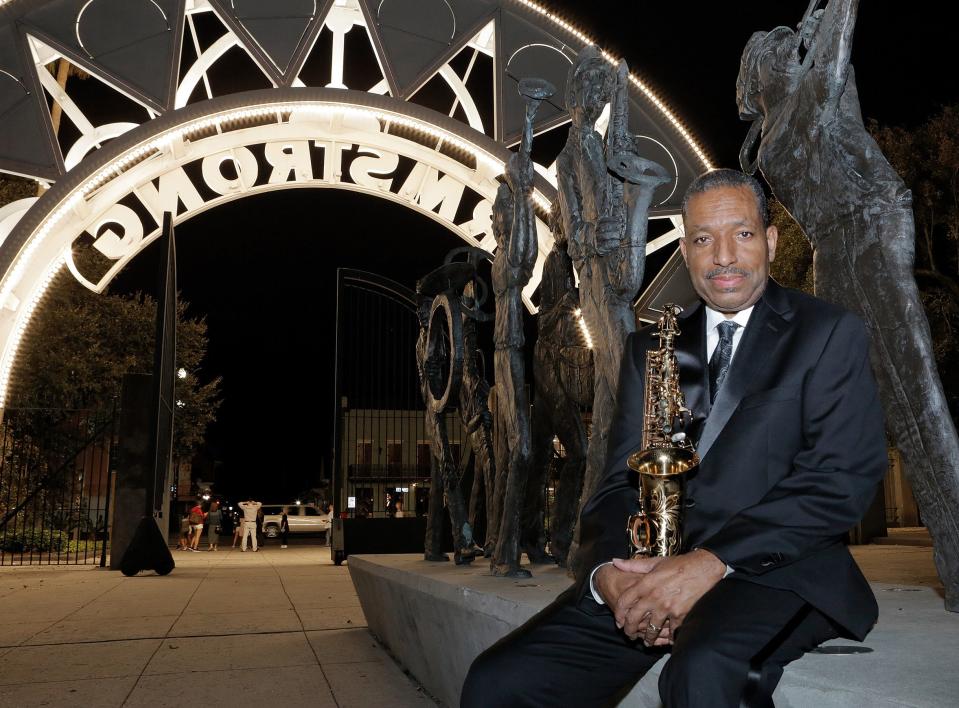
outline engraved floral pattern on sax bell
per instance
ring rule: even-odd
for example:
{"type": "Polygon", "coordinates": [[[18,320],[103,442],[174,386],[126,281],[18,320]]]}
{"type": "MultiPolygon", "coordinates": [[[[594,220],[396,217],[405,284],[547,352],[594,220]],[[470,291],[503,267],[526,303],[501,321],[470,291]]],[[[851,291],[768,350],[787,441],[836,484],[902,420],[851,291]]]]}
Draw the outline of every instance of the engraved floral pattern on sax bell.
{"type": "Polygon", "coordinates": [[[651,515],[654,521],[658,526],[657,541],[664,547],[662,555],[671,555],[677,552],[673,549],[678,545],[680,536],[678,527],[680,522],[681,496],[678,492],[667,494],[661,486],[653,490],[650,496],[651,515]]]}

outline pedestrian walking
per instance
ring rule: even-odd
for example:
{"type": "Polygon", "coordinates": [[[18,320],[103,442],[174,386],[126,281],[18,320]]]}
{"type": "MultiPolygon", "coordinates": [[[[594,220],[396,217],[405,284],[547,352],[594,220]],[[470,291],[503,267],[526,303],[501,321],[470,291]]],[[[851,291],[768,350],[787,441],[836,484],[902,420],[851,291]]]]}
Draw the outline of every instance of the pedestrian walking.
{"type": "Polygon", "coordinates": [[[245,552],[247,545],[247,536],[252,537],[252,548],[254,552],[258,551],[257,530],[257,520],[262,504],[251,499],[240,503],[239,505],[243,514],[243,529],[241,539],[241,552],[245,552]]]}
{"type": "Polygon", "coordinates": [[[289,526],[288,517],[286,511],[284,510],[281,517],[280,530],[281,548],[287,548],[287,538],[289,530],[289,526]]]}
{"type": "Polygon", "coordinates": [[[210,509],[207,515],[208,541],[208,550],[213,552],[217,550],[219,536],[221,532],[222,513],[219,501],[212,501],[210,509]]]}
{"type": "Polygon", "coordinates": [[[332,503],[325,504],[325,512],[328,518],[328,524],[326,534],[326,546],[330,547],[332,544],[332,530],[334,514],[334,511],[332,503]]]}
{"type": "Polygon", "coordinates": [[[192,535],[189,550],[199,552],[199,544],[203,529],[206,514],[203,510],[199,500],[194,507],[190,510],[189,517],[192,535]]]}
{"type": "Polygon", "coordinates": [[[236,548],[237,544],[241,541],[243,534],[243,527],[242,514],[237,514],[235,513],[232,518],[233,524],[233,538],[232,547],[236,548]]]}
{"type": "Polygon", "coordinates": [[[191,526],[189,518],[189,513],[185,513],[181,516],[180,535],[177,550],[187,550],[190,544],[191,530],[191,526]]]}

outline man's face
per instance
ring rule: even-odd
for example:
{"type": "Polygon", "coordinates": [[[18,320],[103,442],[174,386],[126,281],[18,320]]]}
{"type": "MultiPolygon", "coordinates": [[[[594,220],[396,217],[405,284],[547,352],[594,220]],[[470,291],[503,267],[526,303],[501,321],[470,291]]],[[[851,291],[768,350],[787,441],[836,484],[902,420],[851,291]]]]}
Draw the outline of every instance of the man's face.
{"type": "Polygon", "coordinates": [[[686,235],[680,242],[680,248],[686,263],[694,288],[707,305],[720,312],[731,314],[747,308],[757,302],[766,286],[770,263],[774,258],[778,233],[774,225],[764,229],[756,198],[748,187],[716,187],[691,197],[688,203],[684,223],[686,235]]]}

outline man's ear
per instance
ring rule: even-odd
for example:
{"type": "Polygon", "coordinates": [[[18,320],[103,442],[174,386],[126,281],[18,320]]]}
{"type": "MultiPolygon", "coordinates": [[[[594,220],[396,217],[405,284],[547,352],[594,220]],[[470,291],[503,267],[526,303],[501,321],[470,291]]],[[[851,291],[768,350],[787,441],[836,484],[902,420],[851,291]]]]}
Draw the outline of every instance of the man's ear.
{"type": "Polygon", "coordinates": [[[684,236],[679,239],[679,245],[681,253],[683,257],[684,261],[688,268],[688,263],[686,245],[686,237],[684,236]]]}
{"type": "Polygon", "coordinates": [[[778,238],[778,228],[774,225],[770,225],[766,230],[766,235],[768,250],[768,259],[770,263],[773,262],[775,257],[778,238]]]}

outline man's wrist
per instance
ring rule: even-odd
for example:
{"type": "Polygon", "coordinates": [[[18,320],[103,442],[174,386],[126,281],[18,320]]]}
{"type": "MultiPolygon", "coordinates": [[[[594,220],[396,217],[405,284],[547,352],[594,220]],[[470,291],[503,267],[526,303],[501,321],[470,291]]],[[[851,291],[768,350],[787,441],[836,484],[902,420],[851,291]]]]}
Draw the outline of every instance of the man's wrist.
{"type": "MultiPolygon", "coordinates": [[[[702,552],[716,560],[720,564],[725,567],[722,578],[726,578],[736,570],[713,551],[707,548],[701,547],[693,548],[693,552],[702,552]]],[[[717,571],[719,567],[717,564],[717,571]]]]}
{"type": "Polygon", "coordinates": [[[595,567],[591,573],[589,579],[589,589],[595,601],[596,602],[601,605],[605,605],[606,603],[596,588],[595,583],[597,575],[604,567],[613,565],[611,560],[595,567]]]}

